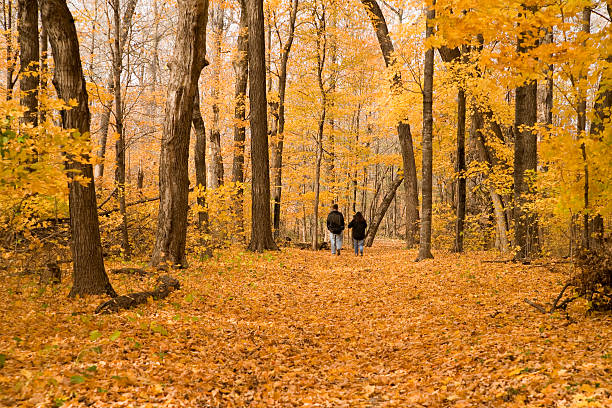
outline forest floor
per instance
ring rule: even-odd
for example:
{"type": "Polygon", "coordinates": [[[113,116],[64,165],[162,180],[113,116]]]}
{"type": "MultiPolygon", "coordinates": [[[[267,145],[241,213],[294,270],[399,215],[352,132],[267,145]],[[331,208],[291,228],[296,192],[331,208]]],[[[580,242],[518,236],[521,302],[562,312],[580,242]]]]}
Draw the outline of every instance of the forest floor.
{"type": "MultiPolygon", "coordinates": [[[[0,271],[0,406],[105,406],[282,407],[289,406],[348,407],[463,407],[540,406],[549,407],[612,406],[612,314],[586,313],[586,302],[576,301],[568,308],[570,320],[563,314],[544,315],[524,302],[525,297],[543,304],[552,301],[562,287],[569,270],[567,263],[552,267],[504,263],[485,263],[497,256],[491,253],[470,252],[460,255],[436,252],[436,259],[414,264],[415,252],[402,250],[398,243],[381,242],[357,259],[348,249],[339,257],[295,249],[254,255],[238,249],[222,251],[207,263],[193,262],[189,270],[175,272],[183,287],[164,300],[151,302],[136,309],[109,315],[92,314],[103,298],[68,299],[69,280],[58,287],[41,289],[37,277],[0,271]]],[[[155,279],[111,274],[112,283],[119,294],[151,288],[155,279]]],[[[108,262],[109,269],[120,264],[108,262]]]]}

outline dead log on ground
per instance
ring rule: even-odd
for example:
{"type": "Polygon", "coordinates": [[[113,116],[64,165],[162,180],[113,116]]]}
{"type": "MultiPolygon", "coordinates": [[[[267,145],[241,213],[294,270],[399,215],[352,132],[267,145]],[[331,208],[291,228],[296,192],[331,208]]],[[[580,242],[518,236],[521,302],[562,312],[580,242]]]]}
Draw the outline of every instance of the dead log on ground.
{"type": "Polygon", "coordinates": [[[159,300],[167,297],[172,291],[180,289],[180,284],[177,279],[168,275],[161,275],[158,279],[156,288],[152,291],[148,291],[132,293],[116,297],[99,305],[94,312],[96,314],[104,314],[116,312],[123,309],[129,309],[145,303],[151,298],[155,300],[159,300]]]}

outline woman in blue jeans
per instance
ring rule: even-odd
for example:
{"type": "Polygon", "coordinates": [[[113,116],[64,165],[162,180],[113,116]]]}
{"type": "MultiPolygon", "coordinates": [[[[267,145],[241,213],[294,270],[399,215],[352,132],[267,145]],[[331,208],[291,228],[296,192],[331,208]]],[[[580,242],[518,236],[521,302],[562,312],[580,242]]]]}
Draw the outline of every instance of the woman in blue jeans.
{"type": "Polygon", "coordinates": [[[366,234],[367,223],[361,212],[357,212],[354,216],[352,220],[348,225],[348,229],[352,229],[353,247],[354,246],[355,255],[359,255],[363,256],[364,245],[364,241],[366,234]]]}

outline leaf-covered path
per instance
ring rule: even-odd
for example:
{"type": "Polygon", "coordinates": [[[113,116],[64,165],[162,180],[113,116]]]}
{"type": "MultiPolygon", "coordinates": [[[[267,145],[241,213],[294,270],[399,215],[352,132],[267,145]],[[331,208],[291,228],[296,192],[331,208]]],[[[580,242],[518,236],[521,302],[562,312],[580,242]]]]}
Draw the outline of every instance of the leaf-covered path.
{"type": "MultiPolygon", "coordinates": [[[[187,406],[212,407],[325,406],[336,407],[431,406],[612,406],[612,316],[600,314],[584,315],[585,305],[578,302],[570,307],[571,322],[562,315],[543,315],[522,301],[526,297],[544,303],[553,299],[562,285],[565,275],[549,268],[499,263],[482,263],[492,254],[436,254],[436,259],[414,264],[415,253],[384,242],[359,259],[346,249],[341,257],[292,249],[258,255],[228,250],[209,263],[192,263],[190,270],[177,273],[183,287],[166,299],[114,315],[93,316],[92,312],[101,298],[67,300],[68,285],[40,292],[34,277],[4,275],[0,306],[0,403],[9,406],[119,406],[187,406]]],[[[149,287],[153,279],[111,275],[115,288],[121,293],[149,287]]]]}

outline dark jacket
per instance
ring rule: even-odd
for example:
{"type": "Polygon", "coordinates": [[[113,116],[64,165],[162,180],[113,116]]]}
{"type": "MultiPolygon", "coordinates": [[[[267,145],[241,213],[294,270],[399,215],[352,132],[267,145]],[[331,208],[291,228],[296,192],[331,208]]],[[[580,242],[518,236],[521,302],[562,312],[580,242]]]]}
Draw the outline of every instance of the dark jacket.
{"type": "Polygon", "coordinates": [[[353,220],[348,224],[348,228],[351,229],[352,227],[352,238],[356,240],[361,240],[365,239],[366,235],[367,222],[364,220],[356,221],[358,220],[353,220]]]}
{"type": "Polygon", "coordinates": [[[335,210],[330,212],[327,218],[327,227],[329,231],[335,234],[339,234],[342,233],[345,227],[344,217],[339,211],[335,210]]]}

